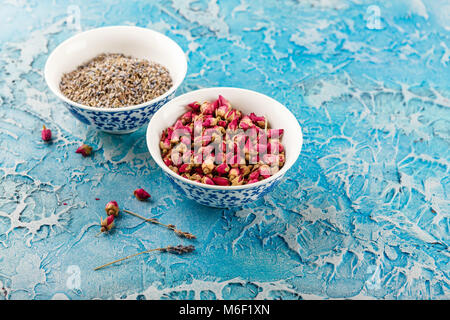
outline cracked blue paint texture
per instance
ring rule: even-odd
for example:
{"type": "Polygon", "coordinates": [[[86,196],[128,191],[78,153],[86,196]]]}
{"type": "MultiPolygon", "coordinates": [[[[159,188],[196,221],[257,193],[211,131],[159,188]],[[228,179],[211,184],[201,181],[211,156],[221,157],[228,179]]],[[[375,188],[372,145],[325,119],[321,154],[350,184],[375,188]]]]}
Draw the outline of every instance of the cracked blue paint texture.
{"type": "Polygon", "coordinates": [[[333,298],[450,299],[450,201],[449,196],[450,130],[450,3],[442,0],[380,1],[312,0],[307,1],[239,0],[183,1],[8,1],[1,2],[0,19],[0,299],[240,299],[328,299],[333,298]],[[257,202],[231,210],[211,209],[185,199],[172,187],[147,152],[144,128],[130,135],[116,136],[98,132],[75,120],[46,86],[42,69],[50,52],[62,41],[79,32],[106,25],[135,25],[158,30],[178,42],[188,56],[188,74],[177,94],[204,87],[233,86],[257,90],[282,102],[295,114],[304,131],[304,146],[301,156],[276,189],[257,202]],[[117,200],[121,207],[177,225],[180,229],[195,233],[197,241],[182,240],[167,230],[124,214],[111,234],[96,237],[106,201],[117,200]],[[145,249],[181,243],[195,245],[197,250],[191,255],[147,254],[95,272],[93,267],[145,249]],[[150,202],[137,202],[131,192],[141,186],[153,194],[150,202]],[[82,141],[94,146],[94,157],[84,158],[74,152],[82,141]],[[53,131],[54,139],[49,145],[39,139],[43,123],[53,131]]]}

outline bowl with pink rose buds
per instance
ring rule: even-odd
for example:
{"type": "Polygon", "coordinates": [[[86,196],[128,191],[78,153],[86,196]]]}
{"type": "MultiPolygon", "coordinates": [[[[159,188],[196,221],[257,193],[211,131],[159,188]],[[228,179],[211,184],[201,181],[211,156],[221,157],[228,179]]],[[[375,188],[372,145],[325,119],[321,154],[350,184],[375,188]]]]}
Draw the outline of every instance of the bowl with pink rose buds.
{"type": "Polygon", "coordinates": [[[262,197],[273,189],[297,160],[302,148],[302,130],[295,116],[283,105],[270,97],[254,91],[239,88],[220,87],[201,89],[184,94],[172,100],[155,113],[148,126],[146,139],[150,154],[176,188],[188,198],[204,205],[223,208],[241,206],[262,197]]]}

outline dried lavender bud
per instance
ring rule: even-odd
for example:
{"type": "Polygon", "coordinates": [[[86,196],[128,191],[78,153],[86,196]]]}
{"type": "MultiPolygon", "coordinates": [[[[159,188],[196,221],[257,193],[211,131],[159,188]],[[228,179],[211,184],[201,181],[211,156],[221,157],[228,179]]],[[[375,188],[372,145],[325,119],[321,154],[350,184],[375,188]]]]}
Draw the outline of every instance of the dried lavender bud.
{"type": "Polygon", "coordinates": [[[71,100],[79,103],[93,107],[106,108],[117,108],[141,104],[162,95],[172,87],[173,83],[169,71],[163,65],[143,59],[139,59],[115,53],[106,53],[99,55],[72,71],[63,75],[59,86],[62,93],[71,100]]]}
{"type": "Polygon", "coordinates": [[[195,250],[195,247],[192,245],[186,246],[180,245],[176,245],[178,246],[168,246],[165,248],[161,248],[161,251],[164,252],[176,253],[177,254],[189,253],[195,250]]]}

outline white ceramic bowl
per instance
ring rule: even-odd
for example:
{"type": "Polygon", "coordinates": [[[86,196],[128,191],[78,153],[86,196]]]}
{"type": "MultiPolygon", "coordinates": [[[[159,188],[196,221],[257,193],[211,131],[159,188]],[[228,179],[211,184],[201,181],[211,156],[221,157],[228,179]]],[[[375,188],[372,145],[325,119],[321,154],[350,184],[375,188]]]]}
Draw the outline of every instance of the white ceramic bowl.
{"type": "Polygon", "coordinates": [[[260,198],[275,187],[284,175],[296,161],[301,151],[303,139],[301,128],[296,118],[284,105],[269,97],[257,92],[238,88],[220,87],[196,90],[179,96],[169,102],[156,112],[148,125],[146,139],[148,148],[152,157],[174,185],[187,197],[203,205],[226,208],[243,205],[260,198]],[[173,125],[178,118],[185,112],[187,104],[197,101],[215,101],[221,95],[229,100],[232,106],[246,114],[253,112],[258,115],[265,115],[272,128],[284,128],[282,142],[285,148],[285,164],[276,174],[260,182],[238,186],[228,186],[208,185],[186,179],[170,170],[163,161],[159,146],[160,137],[164,129],[173,125]]]}
{"type": "Polygon", "coordinates": [[[163,34],[149,29],[131,26],[113,26],[94,29],[80,33],[64,41],[51,53],[46,63],[44,73],[46,82],[53,93],[60,98],[71,113],[82,122],[93,126],[99,130],[111,133],[127,133],[135,131],[147,123],[153,114],[163,105],[174,97],[176,90],[183,81],[187,71],[187,61],[183,50],[172,40],[163,34]],[[70,100],[61,93],[59,86],[62,75],[75,69],[80,65],[102,53],[120,53],[138,58],[145,59],[159,63],[166,67],[169,71],[173,81],[173,86],[164,94],[150,101],[137,105],[120,108],[101,108],[86,106],[70,100]]]}

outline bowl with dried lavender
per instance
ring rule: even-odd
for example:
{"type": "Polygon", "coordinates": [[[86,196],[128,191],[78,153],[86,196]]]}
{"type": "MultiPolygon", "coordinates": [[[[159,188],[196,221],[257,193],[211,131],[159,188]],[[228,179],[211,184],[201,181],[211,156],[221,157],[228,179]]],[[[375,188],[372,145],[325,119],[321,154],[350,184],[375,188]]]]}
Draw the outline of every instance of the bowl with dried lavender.
{"type": "Polygon", "coordinates": [[[295,116],[283,105],[270,97],[254,91],[239,88],[220,87],[201,89],[184,94],[172,100],[155,113],[148,126],[146,138],[149,151],[154,160],[177,189],[188,198],[206,206],[225,208],[240,206],[260,198],[272,190],[295,163],[301,152],[303,138],[301,128],[295,116]]]}
{"type": "Polygon", "coordinates": [[[47,60],[44,72],[45,79],[49,88],[63,103],[74,117],[80,121],[102,131],[118,134],[130,133],[147,124],[154,113],[162,106],[173,98],[176,90],[184,79],[187,69],[187,61],[183,50],[170,38],[158,32],[149,29],[131,26],[113,26],[94,29],[80,33],[66,40],[56,47],[47,60]]]}

